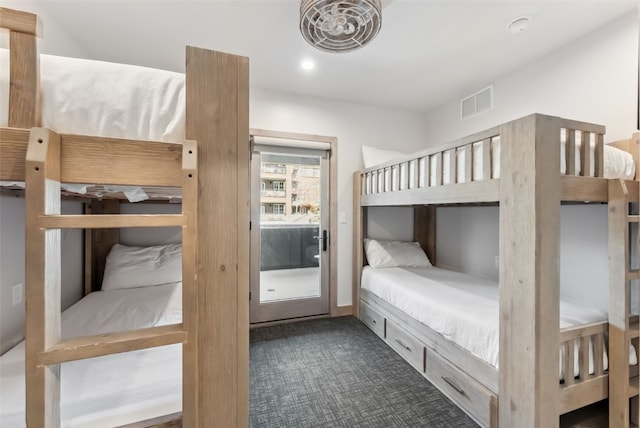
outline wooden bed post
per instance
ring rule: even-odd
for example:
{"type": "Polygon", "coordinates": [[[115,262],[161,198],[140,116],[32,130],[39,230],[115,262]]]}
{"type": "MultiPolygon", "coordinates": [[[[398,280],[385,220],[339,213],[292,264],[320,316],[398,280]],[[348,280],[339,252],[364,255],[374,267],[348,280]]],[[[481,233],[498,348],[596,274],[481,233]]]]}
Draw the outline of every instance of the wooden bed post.
{"type": "Polygon", "coordinates": [[[60,229],[48,230],[41,227],[40,217],[45,215],[60,214],[60,136],[46,129],[34,128],[31,132],[26,156],[25,242],[26,258],[28,265],[25,276],[27,309],[26,314],[26,357],[25,364],[26,386],[26,407],[27,427],[60,427],[60,364],[45,366],[39,364],[38,356],[60,340],[61,233],[60,229]]]}
{"type": "Polygon", "coordinates": [[[436,266],[436,206],[414,206],[414,240],[420,243],[423,250],[424,250],[432,265],[436,266]]]}
{"type": "Polygon", "coordinates": [[[183,349],[185,393],[193,402],[184,399],[183,422],[185,427],[248,427],[249,271],[249,185],[248,58],[191,47],[187,47],[186,65],[187,109],[186,124],[187,138],[198,142],[199,159],[198,240],[198,311],[185,316],[197,317],[198,333],[196,346],[183,349]]]}
{"type": "Polygon", "coordinates": [[[559,152],[557,142],[560,137],[560,124],[557,119],[535,114],[506,124],[501,127],[500,229],[500,314],[499,427],[557,427],[559,423],[558,384],[559,333],[559,215],[560,197],[559,152]]]}
{"type": "MultiPolygon", "coordinates": [[[[119,243],[120,233],[119,229],[108,228],[110,229],[85,229],[85,295],[95,291],[100,291],[106,263],[106,258],[111,248],[114,244],[119,243]]],[[[90,203],[85,205],[85,214],[95,215],[96,214],[120,214],[120,200],[95,200],[90,203]]]]}
{"type": "Polygon", "coordinates": [[[362,207],[360,203],[362,188],[362,179],[359,172],[355,172],[353,177],[353,252],[352,275],[353,289],[352,300],[353,314],[356,318],[360,318],[360,288],[362,269],[364,262],[364,255],[363,240],[366,233],[367,224],[366,207],[362,207]]]}
{"type": "Polygon", "coordinates": [[[0,27],[10,30],[10,77],[8,126],[16,128],[29,128],[40,125],[39,78],[39,67],[36,42],[36,38],[39,34],[39,22],[35,14],[4,8],[0,8],[0,27]]]}

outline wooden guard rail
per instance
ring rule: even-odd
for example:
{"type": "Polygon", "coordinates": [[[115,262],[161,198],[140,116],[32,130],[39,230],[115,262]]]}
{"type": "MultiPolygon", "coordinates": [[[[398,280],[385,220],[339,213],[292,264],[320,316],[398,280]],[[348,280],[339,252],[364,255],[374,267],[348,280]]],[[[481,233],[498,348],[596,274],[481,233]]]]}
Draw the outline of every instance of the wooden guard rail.
{"type": "MultiPolygon", "coordinates": [[[[478,139],[466,139],[444,148],[430,149],[373,167],[364,170],[361,176],[362,195],[368,195],[434,187],[447,184],[468,183],[484,181],[499,177],[499,172],[494,154],[500,140],[499,129],[495,128],[477,136],[478,139]],[[476,159],[479,155],[481,159],[476,165],[476,159]]],[[[590,126],[580,127],[581,123],[565,121],[575,127],[563,127],[558,138],[558,149],[564,148],[564,167],[565,175],[580,176],[603,177],[604,170],[603,165],[603,132],[590,126]],[[580,171],[576,167],[576,147],[579,147],[580,171]],[[591,173],[592,154],[594,159],[594,172],[591,173]],[[588,140],[591,144],[581,144],[588,140]]]]}
{"type": "MultiPolygon", "coordinates": [[[[61,136],[44,128],[33,128],[30,133],[26,154],[25,172],[26,254],[28,265],[26,272],[26,413],[28,427],[60,427],[59,401],[60,397],[60,362],[69,361],[178,343],[183,343],[185,347],[192,346],[190,339],[196,337],[196,327],[192,319],[188,316],[179,324],[61,340],[60,302],[61,262],[61,228],[110,228],[182,226],[183,268],[183,307],[194,310],[196,291],[197,199],[197,144],[190,140],[181,145],[182,165],[178,168],[178,181],[170,184],[182,187],[182,213],[178,215],[61,215],[60,180],[66,165],[61,150],[63,146],[61,136]]],[[[143,158],[145,151],[132,150],[136,145],[125,142],[127,149],[125,156],[143,158]]],[[[89,146],[92,141],[100,138],[75,136],[89,146]]],[[[113,154],[118,152],[118,141],[113,140],[115,145],[107,157],[114,161],[113,154]]],[[[131,185],[145,184],[145,178],[140,175],[139,182],[131,181],[131,185]]],[[[184,391],[184,397],[192,396],[194,391],[184,391]]],[[[91,166],[84,168],[86,174],[90,174],[91,166]]],[[[169,159],[173,159],[176,153],[169,153],[169,159]]]]}

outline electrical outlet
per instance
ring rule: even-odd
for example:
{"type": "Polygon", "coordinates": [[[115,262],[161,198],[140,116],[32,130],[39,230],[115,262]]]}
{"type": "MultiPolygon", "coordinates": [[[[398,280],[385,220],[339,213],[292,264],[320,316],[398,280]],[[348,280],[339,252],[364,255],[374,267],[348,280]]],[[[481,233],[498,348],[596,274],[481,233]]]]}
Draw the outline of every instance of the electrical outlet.
{"type": "Polygon", "coordinates": [[[494,264],[495,268],[499,268],[499,256],[496,255],[494,258],[494,264]]]}
{"type": "Polygon", "coordinates": [[[18,284],[13,285],[12,290],[12,305],[15,306],[20,304],[23,300],[23,293],[24,291],[23,284],[20,283],[18,284]]]}

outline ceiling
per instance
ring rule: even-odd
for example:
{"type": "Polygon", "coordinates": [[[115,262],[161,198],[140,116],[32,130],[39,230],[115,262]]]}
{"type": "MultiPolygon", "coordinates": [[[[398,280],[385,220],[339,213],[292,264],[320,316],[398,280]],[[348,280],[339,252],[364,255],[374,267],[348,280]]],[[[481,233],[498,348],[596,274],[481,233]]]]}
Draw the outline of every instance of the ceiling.
{"type": "Polygon", "coordinates": [[[71,39],[88,58],[184,71],[184,46],[188,44],[248,56],[250,60],[251,87],[416,111],[425,111],[483,88],[497,78],[624,15],[635,13],[637,0],[536,0],[485,1],[481,0],[389,0],[383,2],[382,29],[377,38],[362,50],[334,55],[321,52],[306,44],[298,29],[299,0],[115,1],[95,0],[75,1],[53,0],[3,0],[3,5],[38,13],[43,19],[45,41],[40,44],[42,53],[66,54],[64,45],[71,39]],[[522,15],[531,17],[532,23],[526,31],[514,35],[506,31],[507,22],[522,15]],[[312,59],[317,66],[311,71],[302,70],[299,63],[304,59],[312,59]]]}

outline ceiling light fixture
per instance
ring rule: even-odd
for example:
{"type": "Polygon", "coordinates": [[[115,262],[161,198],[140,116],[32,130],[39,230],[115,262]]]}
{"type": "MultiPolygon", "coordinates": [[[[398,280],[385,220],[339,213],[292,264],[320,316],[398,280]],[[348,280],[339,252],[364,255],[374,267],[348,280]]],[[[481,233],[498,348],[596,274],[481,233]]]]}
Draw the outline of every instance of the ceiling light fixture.
{"type": "Polygon", "coordinates": [[[300,10],[300,29],[303,36],[308,43],[322,51],[335,53],[351,51],[363,47],[375,38],[381,27],[381,0],[302,0],[300,10]]]}
{"type": "Polygon", "coordinates": [[[312,60],[308,59],[304,59],[300,64],[301,68],[307,71],[311,70],[315,68],[315,64],[312,60]]]}
{"type": "Polygon", "coordinates": [[[525,16],[519,17],[514,19],[507,24],[507,30],[512,34],[516,34],[525,31],[528,27],[531,21],[531,18],[525,16]]]}

